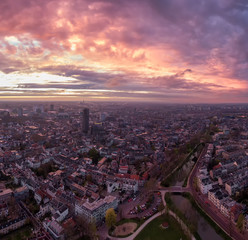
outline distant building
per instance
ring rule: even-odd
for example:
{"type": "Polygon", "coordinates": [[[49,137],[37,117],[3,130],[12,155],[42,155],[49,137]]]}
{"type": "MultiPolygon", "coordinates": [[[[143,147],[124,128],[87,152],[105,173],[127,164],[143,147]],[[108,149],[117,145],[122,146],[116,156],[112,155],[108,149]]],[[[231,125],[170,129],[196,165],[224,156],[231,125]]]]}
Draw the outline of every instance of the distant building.
{"type": "Polygon", "coordinates": [[[23,115],[23,109],[24,108],[20,107],[17,109],[17,113],[19,117],[22,117],[23,115]]]}
{"type": "Polygon", "coordinates": [[[105,113],[100,113],[100,121],[102,122],[106,120],[106,118],[107,114],[105,113]]]}
{"type": "Polygon", "coordinates": [[[54,105],[52,103],[50,106],[50,111],[54,111],[54,105]]]}
{"type": "Polygon", "coordinates": [[[84,133],[88,133],[89,129],[89,110],[88,108],[84,108],[83,112],[81,113],[82,117],[82,130],[84,133]]]}
{"type": "Polygon", "coordinates": [[[44,108],[43,105],[35,105],[33,109],[34,113],[38,113],[39,114],[44,112],[44,108]]]}

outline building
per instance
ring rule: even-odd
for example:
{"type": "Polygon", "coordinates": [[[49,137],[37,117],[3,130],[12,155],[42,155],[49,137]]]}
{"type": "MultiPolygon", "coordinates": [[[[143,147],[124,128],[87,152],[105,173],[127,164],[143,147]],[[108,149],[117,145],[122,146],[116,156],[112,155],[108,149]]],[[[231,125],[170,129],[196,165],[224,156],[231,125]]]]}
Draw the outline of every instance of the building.
{"type": "Polygon", "coordinates": [[[24,108],[20,107],[17,109],[17,113],[19,117],[22,117],[23,115],[23,109],[24,108]]]}
{"type": "MultiPolygon", "coordinates": [[[[223,204],[228,197],[228,194],[224,191],[221,189],[211,189],[210,191],[209,189],[208,195],[208,199],[219,209],[221,209],[221,205],[222,207],[223,208],[222,204],[223,204]]],[[[223,210],[225,209],[222,209],[223,210]]]]}
{"type": "Polygon", "coordinates": [[[221,213],[225,216],[229,218],[230,218],[230,216],[231,208],[235,205],[235,201],[230,198],[227,199],[221,204],[220,209],[221,213]]]}
{"type": "Polygon", "coordinates": [[[24,186],[17,188],[14,192],[14,197],[19,200],[23,200],[27,198],[29,195],[29,189],[25,186],[24,186]]]}
{"type": "Polygon", "coordinates": [[[4,216],[7,216],[8,214],[8,206],[5,202],[4,204],[0,204],[0,218],[4,216]]]}
{"type": "Polygon", "coordinates": [[[52,103],[50,106],[50,111],[54,111],[54,105],[52,103]]]}
{"type": "Polygon", "coordinates": [[[26,218],[27,220],[26,215],[25,217],[24,215],[20,217],[13,220],[7,222],[0,225],[0,234],[6,234],[21,227],[26,224],[26,218]]]}
{"type": "Polygon", "coordinates": [[[225,189],[228,193],[230,196],[234,194],[238,188],[238,184],[235,182],[230,180],[231,181],[227,181],[225,184],[225,189]]]}
{"type": "Polygon", "coordinates": [[[101,223],[101,222],[105,217],[106,211],[110,208],[117,209],[118,205],[118,201],[116,197],[110,195],[103,198],[101,199],[93,202],[85,201],[80,201],[75,204],[75,214],[81,216],[89,222],[94,222],[97,224],[101,223]]]}
{"type": "Polygon", "coordinates": [[[203,175],[199,175],[198,178],[198,185],[200,190],[202,194],[207,194],[209,191],[210,190],[212,189],[212,184],[211,180],[207,177],[203,175]]]}
{"type": "Polygon", "coordinates": [[[3,189],[5,190],[0,190],[0,203],[2,202],[6,202],[10,200],[11,196],[13,195],[13,191],[10,189],[3,189]]]}
{"type": "Polygon", "coordinates": [[[107,192],[110,193],[116,191],[114,190],[118,190],[133,191],[135,194],[138,190],[139,186],[137,181],[130,179],[126,178],[122,178],[124,179],[114,180],[108,179],[106,182],[107,188],[107,192]]]}
{"type": "Polygon", "coordinates": [[[88,108],[84,108],[83,112],[81,112],[82,118],[82,130],[84,133],[88,133],[89,129],[89,110],[88,108]]]}
{"type": "Polygon", "coordinates": [[[59,240],[63,240],[64,238],[64,232],[63,228],[58,222],[54,220],[50,221],[51,220],[45,220],[43,223],[44,228],[52,235],[53,239],[59,240]]]}

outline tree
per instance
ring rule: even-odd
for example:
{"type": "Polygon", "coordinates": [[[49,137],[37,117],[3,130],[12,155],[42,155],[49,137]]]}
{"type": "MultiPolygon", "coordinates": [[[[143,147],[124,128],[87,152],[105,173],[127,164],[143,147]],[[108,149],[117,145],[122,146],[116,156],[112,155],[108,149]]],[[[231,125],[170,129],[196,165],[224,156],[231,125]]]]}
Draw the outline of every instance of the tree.
{"type": "Polygon", "coordinates": [[[161,202],[158,207],[158,210],[161,214],[161,216],[163,212],[165,208],[165,207],[162,202],[161,202]]]}
{"type": "Polygon", "coordinates": [[[92,175],[90,174],[89,173],[86,177],[87,182],[92,182],[92,175]]]}
{"type": "Polygon", "coordinates": [[[197,178],[195,177],[193,180],[193,186],[196,191],[199,192],[200,190],[197,182],[197,178]]]}
{"type": "Polygon", "coordinates": [[[17,214],[17,204],[14,197],[12,196],[10,199],[8,205],[9,203],[9,211],[13,217],[14,216],[17,214]]]}
{"type": "Polygon", "coordinates": [[[100,158],[100,153],[94,148],[93,148],[89,150],[88,154],[90,158],[91,158],[94,165],[96,165],[98,162],[100,158]]]}
{"type": "Polygon", "coordinates": [[[123,210],[124,209],[120,208],[119,213],[119,218],[122,219],[123,217],[123,210]]]}
{"type": "Polygon", "coordinates": [[[156,178],[150,178],[145,184],[144,188],[145,192],[144,193],[146,194],[150,191],[154,190],[156,187],[156,178]]]}
{"type": "Polygon", "coordinates": [[[109,208],[106,212],[105,218],[107,227],[110,228],[111,228],[116,224],[116,220],[117,216],[113,208],[109,208]]]}
{"type": "Polygon", "coordinates": [[[242,232],[244,228],[244,221],[245,219],[243,214],[241,213],[238,218],[237,224],[237,228],[241,231],[239,232],[242,232]]]}
{"type": "Polygon", "coordinates": [[[75,219],[76,224],[78,228],[78,232],[80,232],[80,236],[87,236],[89,234],[90,230],[90,225],[86,219],[84,217],[80,216],[76,216],[75,219]]]}
{"type": "Polygon", "coordinates": [[[95,222],[93,221],[94,222],[90,223],[89,227],[91,239],[98,239],[97,236],[97,228],[95,222]]]}

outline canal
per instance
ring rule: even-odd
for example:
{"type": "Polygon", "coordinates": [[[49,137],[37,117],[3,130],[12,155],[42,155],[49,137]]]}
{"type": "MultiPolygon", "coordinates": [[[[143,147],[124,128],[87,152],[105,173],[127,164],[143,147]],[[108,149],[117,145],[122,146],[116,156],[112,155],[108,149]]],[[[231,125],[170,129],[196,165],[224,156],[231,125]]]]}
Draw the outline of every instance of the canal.
{"type": "Polygon", "coordinates": [[[174,204],[189,220],[189,221],[197,227],[197,231],[200,236],[202,240],[224,240],[221,236],[217,234],[213,227],[204,219],[191,204],[189,200],[180,195],[171,195],[171,198],[174,204]]]}
{"type": "Polygon", "coordinates": [[[193,156],[187,163],[186,162],[182,168],[181,168],[176,172],[171,184],[173,186],[183,186],[184,180],[186,179],[190,172],[194,164],[194,162],[192,160],[193,156]]]}

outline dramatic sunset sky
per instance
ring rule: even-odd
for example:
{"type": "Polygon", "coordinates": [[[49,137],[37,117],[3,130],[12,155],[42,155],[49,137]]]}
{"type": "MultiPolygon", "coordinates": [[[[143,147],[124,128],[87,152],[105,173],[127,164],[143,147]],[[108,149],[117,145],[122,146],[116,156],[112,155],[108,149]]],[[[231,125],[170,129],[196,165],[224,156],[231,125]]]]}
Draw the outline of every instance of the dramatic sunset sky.
{"type": "Polygon", "coordinates": [[[111,100],[126,101],[144,101],[172,103],[199,103],[248,102],[248,0],[89,0],[0,0],[0,100],[90,100],[107,101],[111,100]]]}

